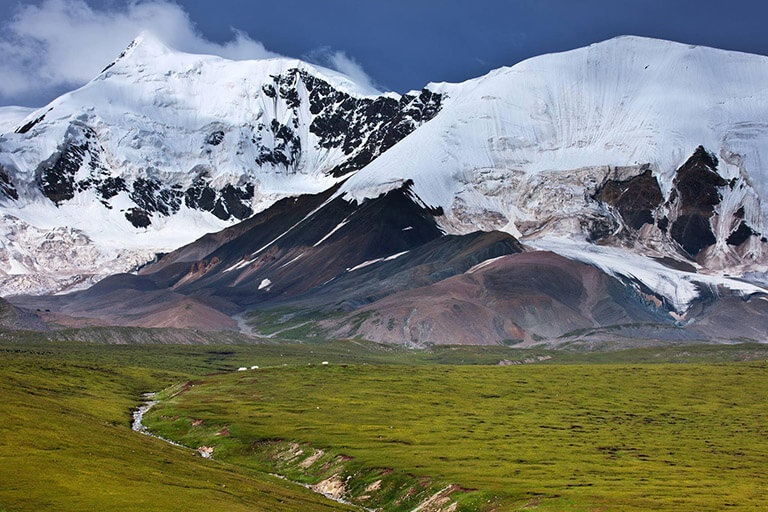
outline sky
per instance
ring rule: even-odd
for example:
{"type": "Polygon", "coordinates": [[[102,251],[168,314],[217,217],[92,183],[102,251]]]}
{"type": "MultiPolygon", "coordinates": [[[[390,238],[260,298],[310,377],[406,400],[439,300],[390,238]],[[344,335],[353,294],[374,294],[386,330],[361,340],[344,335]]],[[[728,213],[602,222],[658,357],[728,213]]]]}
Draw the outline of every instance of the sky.
{"type": "Polygon", "coordinates": [[[632,34],[768,55],[768,37],[765,30],[768,2],[739,0],[385,0],[0,0],[0,105],[42,106],[57,96],[89,81],[143,30],[149,30],[172,47],[187,52],[215,54],[234,59],[265,58],[279,56],[297,57],[341,71],[359,82],[378,89],[405,92],[433,82],[466,80],[537,55],[576,48],[619,35],[632,34]]]}

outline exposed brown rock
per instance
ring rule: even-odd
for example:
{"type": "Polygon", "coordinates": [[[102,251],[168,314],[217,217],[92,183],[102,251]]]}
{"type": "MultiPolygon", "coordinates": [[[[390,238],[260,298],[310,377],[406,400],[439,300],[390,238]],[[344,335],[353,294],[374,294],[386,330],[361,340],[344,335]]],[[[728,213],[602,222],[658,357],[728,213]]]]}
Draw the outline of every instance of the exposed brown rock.
{"type": "Polygon", "coordinates": [[[645,224],[650,224],[654,222],[653,212],[663,201],[663,196],[657,180],[653,175],[650,169],[646,169],[643,173],[626,180],[608,180],[594,197],[598,200],[616,208],[625,223],[630,227],[636,230],[641,228],[645,224]]]}
{"type": "Polygon", "coordinates": [[[678,242],[691,257],[695,258],[701,250],[715,243],[716,238],[713,232],[710,220],[714,212],[715,206],[720,203],[722,197],[719,188],[724,187],[728,184],[717,172],[718,159],[709,153],[700,145],[691,157],[677,171],[676,176],[673,182],[675,187],[670,198],[671,205],[677,212],[677,217],[673,222],[670,229],[670,234],[673,239],[678,242]]]}
{"type": "Polygon", "coordinates": [[[349,316],[346,328],[360,324],[355,333],[340,331],[339,334],[354,335],[380,342],[422,346],[430,344],[510,344],[551,340],[572,330],[605,325],[659,320],[659,314],[636,292],[591,266],[567,259],[550,252],[526,252],[502,257],[476,270],[449,278],[432,285],[398,293],[378,301],[349,316]]]}

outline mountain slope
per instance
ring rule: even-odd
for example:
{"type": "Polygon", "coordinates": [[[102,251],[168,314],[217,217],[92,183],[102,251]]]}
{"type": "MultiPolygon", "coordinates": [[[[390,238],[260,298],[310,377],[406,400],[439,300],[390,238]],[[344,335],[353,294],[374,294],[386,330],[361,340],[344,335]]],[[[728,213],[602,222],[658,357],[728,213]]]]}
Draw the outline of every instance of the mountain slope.
{"type": "Polygon", "coordinates": [[[217,57],[185,54],[171,50],[146,33],[135,40],[122,55],[91,82],[28,116],[0,138],[0,210],[6,217],[5,225],[13,228],[0,256],[6,263],[4,274],[27,277],[5,278],[0,292],[56,290],[95,274],[97,278],[119,271],[128,271],[152,259],[157,252],[167,252],[251,215],[283,197],[320,192],[377,157],[440,110],[441,96],[425,91],[404,95],[390,94],[369,96],[343,75],[295,60],[228,61],[217,57]],[[72,257],[53,270],[19,247],[35,232],[68,243],[57,229],[66,227],[89,245],[89,259],[72,257]]]}
{"type": "Polygon", "coordinates": [[[513,344],[553,340],[571,331],[591,327],[638,323],[673,324],[674,320],[663,311],[656,311],[647,305],[639,293],[595,268],[548,252],[526,252],[501,257],[484,262],[461,274],[441,281],[433,285],[397,293],[365,307],[335,329],[345,333],[352,326],[368,340],[419,347],[435,343],[468,344],[513,344]]]}
{"type": "MultiPolygon", "coordinates": [[[[426,208],[407,183],[376,198],[352,204],[337,196],[338,186],[318,194],[283,200],[244,222],[170,253],[138,273],[111,276],[86,290],[58,296],[13,297],[14,304],[29,309],[46,309],[59,323],[68,324],[67,317],[112,325],[191,328],[206,330],[238,329],[270,337],[302,327],[310,336],[365,339],[420,348],[432,344],[550,344],[619,341],[624,344],[694,340],[760,339],[768,322],[768,294],[753,285],[733,280],[722,280],[664,266],[662,261],[644,271],[651,275],[661,275],[672,294],[689,293],[687,310],[678,313],[671,299],[645,286],[646,274],[628,278],[603,270],[599,252],[592,265],[577,262],[568,245],[557,248],[563,255],[526,248],[506,232],[475,232],[463,235],[446,235],[437,227],[443,217],[441,210],[426,208]],[[741,318],[739,324],[711,325],[728,316],[741,318]]],[[[642,269],[646,258],[613,248],[633,269],[642,269]]]]}
{"type": "Polygon", "coordinates": [[[149,39],[140,39],[91,83],[27,117],[14,133],[0,136],[0,188],[6,233],[0,258],[8,269],[4,290],[75,288],[107,274],[134,269],[67,296],[14,298],[15,305],[120,325],[250,330],[249,318],[258,332],[296,317],[325,335],[358,337],[417,346],[433,343],[570,343],[569,332],[595,340],[761,339],[768,330],[768,201],[763,152],[768,140],[767,58],[635,37],[621,37],[569,52],[538,57],[460,84],[431,84],[417,94],[367,96],[338,74],[296,61],[274,60],[235,63],[214,57],[178,54],[149,39]],[[739,325],[719,325],[727,317],[741,317],[739,325]]]}
{"type": "Polygon", "coordinates": [[[621,37],[565,53],[541,56],[460,84],[431,84],[427,87],[450,98],[436,118],[348,180],[339,193],[349,199],[373,197],[405,180],[412,180],[414,192],[430,206],[444,209],[443,229],[461,234],[478,229],[501,229],[525,240],[562,237],[624,247],[649,256],[687,260],[702,271],[734,274],[751,271],[753,278],[766,270],[768,261],[768,171],[764,166],[768,135],[768,99],[764,94],[768,76],[768,58],[636,37],[621,37]]]}
{"type": "MultiPolygon", "coordinates": [[[[86,290],[58,296],[15,298],[17,302],[31,308],[50,309],[57,313],[102,319],[114,323],[134,325],[134,320],[151,317],[157,320],[163,310],[176,314],[172,304],[194,301],[231,315],[261,303],[297,296],[327,284],[342,274],[364,267],[370,262],[395,259],[424,244],[442,237],[434,218],[436,213],[422,208],[410,197],[408,189],[404,187],[358,205],[331,198],[334,189],[318,194],[283,200],[264,211],[218,235],[209,235],[143,269],[139,275],[121,274],[107,278],[86,290]]],[[[212,329],[222,328],[222,321],[207,326],[212,329]]]]}

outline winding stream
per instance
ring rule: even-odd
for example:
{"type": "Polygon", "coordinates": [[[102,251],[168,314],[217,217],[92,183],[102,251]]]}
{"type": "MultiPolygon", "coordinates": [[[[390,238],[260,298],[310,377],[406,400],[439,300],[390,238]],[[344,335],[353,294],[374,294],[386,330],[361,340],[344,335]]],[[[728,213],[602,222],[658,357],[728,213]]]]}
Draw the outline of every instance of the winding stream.
{"type": "MultiPolygon", "coordinates": [[[[142,396],[147,400],[139,406],[133,413],[133,420],[131,426],[132,430],[147,436],[152,437],[181,448],[190,448],[183,445],[152,433],[149,430],[142,422],[144,416],[158,401],[154,400],[156,393],[146,393],[142,396]]],[[[197,452],[204,458],[211,458],[211,453],[198,448],[197,452]]]]}
{"type": "MultiPolygon", "coordinates": [[[[144,415],[155,405],[160,401],[154,399],[157,393],[146,393],[142,396],[145,400],[132,414],[133,420],[131,426],[132,430],[147,436],[155,438],[178,447],[189,449],[188,447],[152,433],[149,430],[143,423],[144,415]]],[[[270,473],[270,475],[306,488],[312,491],[338,503],[354,507],[369,512],[374,512],[372,510],[347,501],[316,489],[311,485],[299,482],[292,481],[281,475],[270,473]]],[[[204,458],[212,458],[212,453],[204,450],[198,449],[196,451],[204,458]]]]}

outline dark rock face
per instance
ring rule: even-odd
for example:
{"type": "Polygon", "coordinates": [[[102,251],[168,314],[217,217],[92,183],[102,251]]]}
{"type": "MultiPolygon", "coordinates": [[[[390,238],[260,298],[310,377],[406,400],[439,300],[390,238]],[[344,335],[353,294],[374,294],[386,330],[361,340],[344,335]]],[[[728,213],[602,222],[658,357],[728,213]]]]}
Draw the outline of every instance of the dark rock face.
{"type": "Polygon", "coordinates": [[[77,190],[85,190],[90,182],[79,185],[75,183],[75,175],[86,160],[90,170],[98,173],[101,169],[99,159],[90,159],[90,137],[78,137],[78,135],[91,134],[87,131],[75,134],[70,129],[70,138],[60,147],[58,152],[47,162],[43,163],[39,170],[38,185],[45,196],[58,205],[63,201],[73,198],[77,190]]]}
{"type": "Polygon", "coordinates": [[[19,198],[18,193],[10,178],[8,174],[2,166],[0,166],[0,193],[6,197],[15,200],[19,198]]]}
{"type": "Polygon", "coordinates": [[[262,90],[265,95],[271,98],[275,98],[277,93],[276,92],[275,87],[269,84],[266,84],[262,86],[262,90]]]}
{"type": "Polygon", "coordinates": [[[49,165],[45,165],[40,171],[39,186],[44,195],[58,205],[65,200],[72,199],[75,193],[74,178],[75,174],[82,164],[84,151],[83,146],[73,145],[67,145],[63,150],[49,165]]]}
{"type": "Polygon", "coordinates": [[[645,224],[652,224],[654,220],[653,212],[663,201],[663,196],[657,180],[653,175],[650,169],[646,169],[642,174],[624,181],[612,180],[607,181],[594,197],[596,199],[617,209],[626,225],[636,230],[641,228],[645,224]]]}
{"type": "MultiPolygon", "coordinates": [[[[357,98],[335,88],[327,82],[297,68],[272,77],[272,82],[262,85],[262,94],[276,103],[276,111],[288,111],[288,115],[278,119],[265,119],[252,127],[252,135],[240,143],[239,154],[248,150],[248,143],[256,148],[255,166],[283,167],[288,172],[295,172],[302,163],[303,143],[299,121],[310,110],[309,131],[316,137],[318,147],[328,149],[340,148],[347,159],[326,172],[335,176],[342,176],[362,168],[419,126],[436,115],[442,103],[442,97],[427,90],[417,95],[406,95],[398,99],[386,97],[357,98]]],[[[104,163],[110,161],[101,145],[97,131],[79,121],[74,121],[55,154],[38,166],[37,185],[44,195],[58,205],[75,197],[76,193],[94,189],[106,208],[111,208],[109,200],[122,192],[126,192],[135,205],[124,214],[135,227],[147,227],[155,215],[168,216],[177,212],[183,203],[191,208],[210,212],[222,220],[244,219],[252,215],[251,201],[255,193],[254,183],[228,184],[218,188],[211,185],[212,169],[204,169],[188,188],[162,182],[150,176],[157,175],[152,168],[143,176],[131,181],[113,175],[104,163]]],[[[212,154],[225,142],[226,132],[217,122],[203,139],[202,154],[212,154]]],[[[0,174],[0,192],[13,199],[16,193],[6,172],[5,178],[0,174]]],[[[18,130],[23,134],[44,119],[44,114],[18,130]]]]}
{"type": "Polygon", "coordinates": [[[203,177],[199,177],[193,182],[192,186],[185,191],[185,204],[189,207],[195,209],[200,209],[206,211],[213,211],[215,204],[217,195],[215,190],[209,186],[203,177]]]}
{"type": "Polygon", "coordinates": [[[332,88],[329,84],[304,72],[298,72],[309,93],[310,110],[315,116],[309,130],[320,138],[320,145],[327,148],[340,147],[347,156],[355,152],[351,159],[335,167],[329,173],[335,176],[342,176],[365,166],[375,158],[401,140],[421,124],[433,118],[440,110],[443,97],[424,88],[418,96],[404,95],[398,100],[386,97],[356,99],[332,88]]]}
{"type": "Polygon", "coordinates": [[[223,140],[225,135],[223,131],[217,130],[206,137],[205,142],[206,144],[214,146],[218,146],[223,140]]]}
{"type": "Polygon", "coordinates": [[[131,222],[131,224],[138,228],[144,228],[150,225],[151,221],[149,216],[146,211],[139,208],[132,208],[125,213],[126,218],[131,222]]]}
{"type": "Polygon", "coordinates": [[[707,152],[704,147],[699,146],[691,157],[678,169],[674,183],[680,199],[682,207],[687,210],[712,214],[715,205],[719,204],[722,197],[718,188],[729,185],[717,172],[718,160],[714,155],[707,152]]]}
{"type": "MultiPolygon", "coordinates": [[[[734,217],[739,220],[738,226],[729,236],[726,240],[727,244],[735,246],[738,246],[747,241],[752,236],[760,236],[760,233],[757,232],[744,221],[745,213],[744,207],[742,206],[734,213],[734,217]]],[[[761,241],[765,242],[764,237],[761,241]]]]}
{"type": "Polygon", "coordinates": [[[684,165],[678,169],[674,182],[674,187],[670,200],[679,212],[678,216],[673,222],[670,229],[670,235],[690,256],[695,258],[700,251],[716,242],[716,238],[712,230],[710,219],[713,215],[715,206],[720,203],[722,196],[719,188],[729,185],[717,172],[718,159],[700,146],[684,165]]]}
{"type": "MultiPolygon", "coordinates": [[[[676,172],[669,198],[665,200],[659,184],[649,168],[645,168],[642,173],[627,180],[608,179],[591,198],[609,207],[621,218],[616,220],[613,215],[582,221],[582,229],[592,242],[604,240],[616,234],[620,224],[624,227],[617,235],[631,237],[635,242],[644,243],[638,232],[643,226],[655,224],[666,241],[678,245],[681,254],[694,261],[702,250],[718,242],[713,229],[713,218],[721,213],[718,208],[725,193],[737,187],[745,187],[738,177],[727,181],[717,172],[718,158],[700,145],[690,157],[676,172]]],[[[739,246],[754,236],[761,237],[759,233],[746,223],[744,205],[733,211],[734,224],[730,235],[723,241],[732,246],[739,246]]]]}
{"type": "Polygon", "coordinates": [[[318,137],[320,147],[328,149],[339,148],[350,158],[327,172],[335,176],[343,176],[363,167],[414,130],[418,126],[436,115],[442,105],[442,96],[425,89],[418,95],[404,95],[399,100],[387,97],[357,98],[335,88],[327,82],[302,70],[292,69],[283,74],[272,76],[273,84],[265,84],[262,88],[263,93],[276,101],[281,100],[294,112],[294,126],[281,124],[274,120],[269,124],[257,126],[253,141],[259,148],[258,165],[270,164],[290,167],[298,161],[301,155],[300,139],[296,133],[298,112],[302,100],[299,91],[304,89],[308,94],[309,110],[313,118],[309,128],[310,132],[318,137]]]}
{"type": "Polygon", "coordinates": [[[749,239],[755,233],[747,224],[742,222],[739,226],[734,232],[730,234],[726,241],[730,245],[736,246],[740,245],[749,239]]]}
{"type": "Polygon", "coordinates": [[[41,164],[37,171],[37,183],[40,190],[45,196],[58,205],[65,201],[73,198],[76,193],[91,189],[96,189],[103,204],[109,207],[108,200],[127,188],[123,178],[110,176],[110,171],[102,162],[101,155],[104,149],[100,146],[95,130],[79,123],[73,123],[70,127],[65,140],[56,153],[49,159],[41,164]],[[75,176],[83,166],[87,169],[87,176],[77,181],[75,176]]]}
{"type": "Polygon", "coordinates": [[[223,221],[233,217],[242,220],[250,216],[253,212],[250,206],[250,200],[254,195],[254,188],[252,184],[239,187],[227,185],[218,190],[211,187],[206,180],[206,176],[200,176],[193,183],[184,193],[184,203],[190,208],[211,212],[223,221]]]}
{"type": "Polygon", "coordinates": [[[670,233],[673,239],[678,242],[691,257],[695,257],[702,249],[714,244],[716,240],[708,217],[698,214],[693,214],[689,215],[683,215],[677,218],[672,226],[670,233]]]}
{"type": "Polygon", "coordinates": [[[103,199],[109,199],[117,195],[119,192],[127,190],[125,180],[121,177],[108,177],[96,186],[98,191],[103,199]]]}
{"type": "Polygon", "coordinates": [[[252,210],[249,205],[248,200],[252,198],[254,194],[254,189],[253,185],[249,184],[242,188],[238,188],[231,185],[227,185],[220,190],[220,196],[211,212],[219,218],[225,220],[233,216],[241,221],[252,214],[252,210]]]}
{"type": "Polygon", "coordinates": [[[177,211],[180,207],[183,194],[178,186],[170,187],[172,188],[165,187],[157,180],[153,179],[137,178],[133,184],[133,189],[129,196],[136,204],[140,208],[150,212],[157,212],[166,216],[177,211]]]}
{"type": "MultiPolygon", "coordinates": [[[[281,165],[287,167],[291,166],[298,161],[301,155],[301,141],[292,128],[288,126],[284,125],[273,119],[266,130],[274,144],[271,147],[262,143],[262,135],[257,136],[255,141],[259,150],[259,154],[256,160],[256,164],[260,166],[266,164],[281,165]]],[[[265,126],[259,125],[258,129],[264,132],[265,126]]]]}
{"type": "MultiPolygon", "coordinates": [[[[47,112],[40,116],[30,121],[17,129],[15,133],[24,134],[30,131],[34,126],[43,121],[47,112]]],[[[47,111],[50,112],[51,108],[47,111]]]]}

